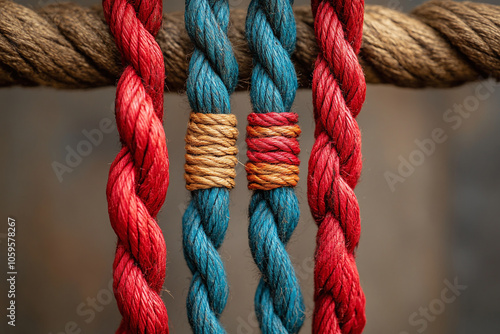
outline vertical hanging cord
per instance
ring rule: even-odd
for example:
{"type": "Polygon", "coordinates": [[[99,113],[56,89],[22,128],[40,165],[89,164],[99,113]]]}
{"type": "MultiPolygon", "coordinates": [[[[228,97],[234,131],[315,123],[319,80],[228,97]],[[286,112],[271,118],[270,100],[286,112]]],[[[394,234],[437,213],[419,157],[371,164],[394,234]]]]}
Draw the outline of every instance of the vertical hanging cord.
{"type": "Polygon", "coordinates": [[[361,149],[361,135],[355,118],[360,111],[365,98],[366,85],[363,73],[357,58],[361,44],[363,22],[364,0],[313,0],[312,7],[316,39],[320,50],[315,65],[312,88],[313,94],[314,115],[316,121],[315,140],[309,161],[308,198],[311,211],[318,226],[315,271],[315,307],[313,319],[313,333],[323,334],[328,333],[361,333],[365,324],[365,298],[360,285],[355,259],[355,250],[358,244],[360,235],[360,216],[358,203],[354,190],[360,175],[362,166],[361,149]]]}
{"type": "Polygon", "coordinates": [[[168,186],[168,170],[169,164],[164,130],[162,122],[163,108],[164,65],[161,51],[154,37],[160,29],[162,21],[162,0],[129,1],[125,0],[104,0],[103,5],[105,16],[123,60],[126,66],[117,86],[115,111],[117,126],[122,144],[122,148],[111,166],[107,188],[108,209],[111,224],[118,237],[116,253],[113,269],[113,287],[118,306],[123,318],[117,333],[168,333],[168,318],[165,306],[160,296],[165,276],[166,254],[165,242],[161,231],[156,221],[156,217],[165,199],[168,186]]]}
{"type": "Polygon", "coordinates": [[[246,35],[254,61],[250,93],[253,111],[248,118],[247,136],[248,156],[249,160],[246,166],[249,189],[254,190],[250,205],[249,243],[253,257],[262,275],[255,296],[255,310],[263,334],[288,333],[298,333],[304,321],[304,305],[301,290],[288,254],[285,248],[299,220],[299,204],[293,188],[298,181],[299,149],[297,138],[301,131],[296,123],[298,116],[290,111],[297,90],[297,78],[290,56],[295,48],[296,30],[292,7],[293,0],[252,0],[249,7],[246,23],[246,35]]]}
{"type": "Polygon", "coordinates": [[[229,220],[229,189],[234,187],[235,167],[237,160],[236,137],[237,139],[236,118],[230,112],[230,95],[235,89],[238,79],[238,65],[227,35],[230,11],[227,0],[186,0],[185,19],[186,30],[195,47],[189,66],[189,72],[187,82],[187,94],[192,110],[186,140],[186,161],[185,170],[186,188],[191,191],[191,200],[183,216],[183,248],[186,261],[193,275],[187,298],[187,312],[189,321],[194,333],[226,333],[218,320],[226,305],[228,297],[228,283],[222,260],[217,251],[224,239],[229,220]]]}

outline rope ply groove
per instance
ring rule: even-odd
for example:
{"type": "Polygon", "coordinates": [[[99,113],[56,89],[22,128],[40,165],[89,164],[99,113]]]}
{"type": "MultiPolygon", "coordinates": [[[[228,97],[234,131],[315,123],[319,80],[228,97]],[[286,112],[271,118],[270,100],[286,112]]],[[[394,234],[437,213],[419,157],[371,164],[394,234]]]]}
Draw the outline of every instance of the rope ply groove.
{"type": "Polygon", "coordinates": [[[105,16],[118,48],[126,66],[117,84],[115,109],[117,126],[122,146],[110,169],[107,190],[108,208],[111,224],[118,238],[115,260],[113,266],[113,289],[119,310],[123,317],[117,333],[169,333],[167,310],[160,295],[164,282],[166,266],[166,250],[164,238],[155,219],[165,199],[169,181],[168,172],[169,164],[165,136],[162,122],[163,116],[163,105],[164,73],[162,53],[154,38],[162,25],[162,0],[144,0],[140,2],[130,2],[126,0],[104,0],[103,5],[105,16]]]}
{"type": "Polygon", "coordinates": [[[290,56],[295,48],[296,40],[296,27],[292,8],[293,0],[251,0],[246,20],[246,32],[249,48],[254,60],[250,89],[250,95],[253,112],[248,116],[247,137],[247,155],[249,160],[246,167],[249,189],[254,189],[249,209],[249,244],[253,258],[262,275],[257,288],[254,301],[255,311],[262,333],[266,334],[285,333],[298,333],[305,319],[305,309],[302,293],[291,261],[285,247],[298,223],[300,212],[297,197],[293,188],[298,180],[299,148],[297,137],[300,133],[300,129],[296,123],[298,119],[297,114],[290,112],[297,89],[297,77],[290,56]]]}
{"type": "MultiPolygon", "coordinates": [[[[442,1],[431,1],[415,8],[409,15],[384,7],[367,5],[365,12],[363,42],[359,57],[368,83],[389,84],[404,87],[450,87],[487,77],[500,78],[500,6],[481,3],[442,1]]],[[[29,86],[40,85],[58,88],[89,88],[114,85],[122,70],[120,54],[106,25],[101,9],[96,7],[87,8],[74,4],[56,4],[36,9],[31,9],[7,0],[0,0],[0,86],[24,85],[29,86]]],[[[193,45],[184,28],[183,13],[165,13],[163,26],[156,38],[163,52],[165,70],[169,75],[164,82],[169,91],[181,91],[185,89],[188,64],[193,45]]],[[[309,7],[297,6],[294,10],[297,27],[297,41],[292,60],[295,65],[300,87],[310,88],[313,66],[318,50],[314,37],[312,12],[309,7]]],[[[239,83],[236,90],[246,90],[250,80],[252,60],[245,37],[245,11],[237,9],[231,11],[228,33],[239,67],[239,83]]]]}
{"type": "Polygon", "coordinates": [[[313,216],[318,226],[315,257],[313,333],[321,334],[328,333],[361,333],[365,325],[365,298],[361,288],[355,260],[355,253],[360,237],[360,215],[358,203],[354,190],[359,178],[362,166],[361,147],[361,136],[356,117],[360,111],[365,98],[366,87],[365,80],[357,55],[361,47],[362,37],[364,4],[364,0],[312,0],[312,10],[316,20],[314,24],[316,37],[320,51],[315,64],[312,88],[315,125],[315,140],[309,160],[308,191],[308,201],[313,216]]]}
{"type": "Polygon", "coordinates": [[[219,319],[227,303],[229,292],[227,278],[222,259],[217,251],[223,242],[229,221],[229,190],[234,187],[234,183],[237,148],[236,143],[238,132],[236,128],[236,117],[231,115],[230,96],[236,86],[238,79],[238,65],[227,34],[230,10],[227,0],[186,0],[185,23],[187,32],[195,47],[189,65],[189,72],[187,80],[187,95],[192,111],[186,137],[186,159],[185,170],[186,188],[191,191],[191,200],[183,216],[183,246],[184,256],[193,276],[187,298],[187,312],[189,322],[194,333],[215,334],[226,333],[219,319]]]}

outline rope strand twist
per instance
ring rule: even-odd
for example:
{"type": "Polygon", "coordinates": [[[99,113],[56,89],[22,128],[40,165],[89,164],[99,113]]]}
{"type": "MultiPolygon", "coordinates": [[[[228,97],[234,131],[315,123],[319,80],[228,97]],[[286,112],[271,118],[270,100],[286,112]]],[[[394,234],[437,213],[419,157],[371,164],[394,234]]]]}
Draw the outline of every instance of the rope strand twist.
{"type": "Polygon", "coordinates": [[[358,202],[354,190],[359,178],[362,166],[361,149],[361,134],[355,118],[360,111],[365,98],[366,86],[361,66],[356,58],[361,46],[362,38],[364,0],[312,0],[316,39],[320,50],[315,65],[312,88],[315,123],[315,140],[309,160],[308,199],[312,214],[318,226],[316,251],[315,256],[314,293],[315,307],[313,317],[313,333],[322,334],[361,333],[365,324],[365,298],[359,282],[359,277],[355,261],[355,252],[360,236],[360,218],[358,202]]]}
{"type": "Polygon", "coordinates": [[[361,46],[363,23],[364,0],[349,1],[341,0],[313,0],[312,5],[316,38],[320,50],[314,69],[312,90],[313,96],[314,116],[316,121],[315,140],[309,161],[308,194],[309,206],[318,226],[316,245],[314,280],[314,296],[313,333],[361,333],[365,325],[365,297],[361,288],[355,260],[355,250],[358,244],[360,235],[360,219],[358,202],[354,190],[361,172],[361,134],[355,118],[359,113],[365,99],[366,87],[364,75],[357,58],[361,46]]]}
{"type": "Polygon", "coordinates": [[[252,0],[249,6],[246,22],[246,34],[254,65],[252,72],[250,91],[253,113],[248,117],[247,140],[249,161],[247,165],[249,188],[254,189],[249,209],[249,244],[254,260],[262,275],[255,294],[255,311],[263,334],[288,333],[298,333],[306,316],[302,293],[291,261],[285,247],[298,223],[300,212],[297,198],[293,187],[298,179],[298,157],[299,147],[296,138],[300,132],[297,122],[297,116],[290,112],[297,89],[297,78],[291,58],[296,42],[296,26],[292,8],[293,0],[252,0]]]}
{"type": "Polygon", "coordinates": [[[230,96],[236,86],[238,79],[238,65],[227,34],[229,23],[229,5],[227,0],[186,0],[185,21],[186,30],[195,47],[190,60],[186,87],[188,99],[192,110],[186,140],[186,186],[191,192],[191,200],[183,216],[183,243],[184,257],[193,276],[187,298],[187,312],[189,322],[195,334],[222,334],[226,332],[218,319],[226,306],[229,292],[227,278],[222,259],[217,251],[223,242],[229,221],[229,189],[234,187],[235,169],[237,149],[235,145],[237,136],[236,119],[230,112],[230,96]]]}
{"type": "MultiPolygon", "coordinates": [[[[500,6],[485,3],[442,1],[433,0],[418,6],[408,14],[377,5],[366,5],[363,33],[363,42],[359,57],[368,83],[396,85],[402,87],[450,87],[487,77],[500,80],[500,27],[500,6]]],[[[120,55],[108,30],[100,8],[92,7],[88,8],[72,3],[59,3],[32,9],[8,0],[0,0],[0,86],[24,85],[29,86],[39,85],[68,89],[101,87],[115,84],[122,71],[120,55]]],[[[182,92],[186,89],[187,69],[193,45],[184,28],[182,12],[165,13],[162,28],[156,37],[163,52],[166,74],[165,86],[172,92],[182,92]]],[[[295,6],[294,10],[297,27],[297,46],[292,56],[300,87],[311,88],[311,79],[318,48],[314,37],[313,20],[310,6],[295,6]]],[[[239,67],[239,83],[236,90],[246,90],[250,81],[252,61],[245,38],[245,10],[232,9],[228,32],[239,67]]]]}
{"type": "Polygon", "coordinates": [[[164,334],[169,332],[167,311],[160,295],[164,283],[166,264],[166,251],[164,237],[155,219],[165,199],[169,178],[168,171],[169,165],[165,135],[162,122],[163,112],[164,65],[162,53],[154,37],[162,26],[162,0],[145,0],[138,2],[123,0],[104,0],[103,5],[105,16],[126,66],[117,85],[115,110],[117,126],[122,144],[122,148],[111,165],[107,187],[108,210],[111,224],[118,238],[115,260],[113,266],[113,287],[118,306],[123,318],[116,333],[160,333],[164,334]]]}

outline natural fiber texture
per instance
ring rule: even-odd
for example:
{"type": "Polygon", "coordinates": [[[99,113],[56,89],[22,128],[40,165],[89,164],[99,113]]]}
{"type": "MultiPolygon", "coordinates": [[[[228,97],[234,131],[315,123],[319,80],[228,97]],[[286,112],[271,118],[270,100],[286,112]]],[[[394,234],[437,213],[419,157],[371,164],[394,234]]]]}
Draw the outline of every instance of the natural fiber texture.
{"type": "Polygon", "coordinates": [[[315,33],[320,51],[315,64],[312,89],[315,125],[315,139],[309,161],[308,190],[308,200],[311,212],[318,226],[315,256],[313,334],[361,334],[365,325],[365,297],[361,287],[355,260],[355,253],[360,237],[360,215],[358,203],[354,190],[360,176],[362,167],[361,144],[361,134],[356,120],[365,99],[366,87],[364,75],[357,58],[362,42],[364,0],[312,0],[312,9],[315,16],[315,33]]]}
{"type": "Polygon", "coordinates": [[[299,175],[299,166],[284,164],[254,163],[248,162],[245,167],[247,172],[248,186],[249,190],[270,190],[283,187],[295,187],[299,180],[298,173],[299,175]]]}
{"type": "Polygon", "coordinates": [[[292,8],[293,0],[251,0],[246,20],[246,36],[254,64],[251,77],[250,96],[253,112],[248,117],[247,140],[249,162],[246,167],[250,189],[254,189],[249,208],[249,221],[248,233],[250,250],[261,275],[255,295],[254,307],[262,334],[290,333],[294,334],[299,332],[305,318],[305,308],[302,292],[286,247],[299,221],[300,211],[297,197],[293,187],[298,179],[298,166],[300,162],[297,156],[300,149],[296,138],[301,131],[297,124],[298,116],[290,111],[297,91],[297,77],[291,57],[296,45],[296,25],[292,8]],[[295,156],[294,163],[286,163],[290,153],[295,156]]]}
{"type": "MultiPolygon", "coordinates": [[[[117,333],[123,334],[136,333],[160,333],[165,334],[169,332],[167,311],[160,294],[163,289],[166,267],[166,249],[163,235],[156,221],[156,217],[164,202],[168,186],[169,176],[168,172],[169,164],[163,122],[164,71],[161,51],[154,38],[162,25],[162,0],[143,0],[139,2],[130,2],[126,0],[103,0],[103,6],[106,18],[126,66],[117,85],[115,110],[117,126],[120,137],[122,148],[110,167],[107,189],[108,210],[111,224],[118,237],[118,241],[113,269],[113,287],[119,310],[123,318],[117,333]]],[[[38,41],[42,46],[44,41],[38,41]]]]}
{"type": "Polygon", "coordinates": [[[234,187],[235,170],[237,149],[235,145],[238,134],[235,115],[231,115],[230,96],[236,87],[238,79],[238,65],[227,34],[229,22],[229,4],[227,0],[186,0],[185,22],[186,30],[195,48],[190,60],[186,89],[189,102],[193,110],[187,135],[186,174],[187,188],[191,190],[191,200],[183,216],[183,250],[188,267],[193,275],[186,302],[188,319],[194,334],[224,334],[225,330],[219,319],[227,303],[229,292],[229,286],[223,262],[218,250],[224,239],[229,222],[229,189],[234,187]]]}
{"type": "MultiPolygon", "coordinates": [[[[443,1],[431,1],[418,7],[409,15],[379,6],[367,6],[365,12],[363,43],[360,53],[360,60],[368,83],[385,83],[405,87],[448,87],[490,76],[500,80],[500,6],[478,3],[443,1]]],[[[84,8],[74,4],[57,4],[34,10],[6,0],[0,0],[0,86],[23,85],[41,85],[59,88],[87,88],[114,85],[121,71],[120,57],[99,8],[84,8]]],[[[169,13],[164,16],[163,27],[156,38],[163,52],[167,77],[165,83],[168,91],[180,91],[185,89],[188,63],[193,46],[184,28],[183,13],[169,13]]],[[[311,78],[314,61],[318,52],[314,37],[312,15],[309,7],[296,7],[294,11],[297,24],[297,43],[292,59],[298,73],[299,87],[311,87],[311,78]]],[[[238,90],[245,89],[250,81],[252,61],[245,39],[244,30],[245,13],[242,9],[231,10],[231,21],[228,32],[240,69],[238,90]]]]}
{"type": "Polygon", "coordinates": [[[186,137],[186,159],[185,170],[186,188],[191,191],[201,189],[206,189],[214,187],[223,187],[231,189],[235,186],[234,179],[236,175],[234,168],[237,163],[237,156],[238,151],[236,144],[238,133],[236,126],[236,117],[231,114],[213,114],[191,113],[190,120],[186,137]]]}
{"type": "Polygon", "coordinates": [[[293,187],[297,185],[299,178],[299,167],[300,161],[298,157],[300,150],[299,143],[297,139],[301,132],[300,127],[296,124],[298,120],[298,115],[294,113],[268,113],[262,114],[256,113],[252,113],[248,116],[247,137],[246,142],[248,147],[247,156],[249,160],[246,165],[248,188],[252,190],[269,190],[282,187],[293,187]]]}

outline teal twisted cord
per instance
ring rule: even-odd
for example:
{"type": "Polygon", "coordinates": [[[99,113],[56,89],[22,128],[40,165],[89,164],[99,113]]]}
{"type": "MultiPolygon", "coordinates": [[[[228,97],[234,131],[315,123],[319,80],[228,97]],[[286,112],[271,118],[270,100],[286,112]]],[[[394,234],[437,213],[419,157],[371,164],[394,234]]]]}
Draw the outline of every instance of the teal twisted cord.
{"type": "MultiPolygon", "coordinates": [[[[255,296],[255,311],[263,333],[298,333],[304,321],[305,311],[301,290],[292,264],[285,247],[298,223],[300,212],[297,198],[293,188],[283,187],[270,190],[257,190],[253,193],[249,209],[250,222],[249,227],[249,243],[254,260],[262,274],[255,296]]],[[[283,112],[290,112],[297,89],[297,77],[290,56],[295,49],[296,29],[292,8],[293,1],[283,0],[251,0],[246,21],[246,33],[250,50],[253,56],[254,66],[252,73],[250,95],[254,113],[283,112]]]]}
{"type": "MultiPolygon", "coordinates": [[[[183,247],[185,259],[193,276],[188,292],[187,303],[188,319],[194,333],[225,333],[224,327],[220,324],[219,317],[226,305],[229,293],[227,279],[222,259],[217,251],[224,239],[229,220],[229,190],[225,188],[198,189],[191,192],[191,200],[183,216],[183,247]]],[[[195,47],[189,66],[189,72],[187,82],[187,94],[190,105],[194,112],[203,113],[230,113],[230,95],[235,89],[238,78],[238,66],[227,35],[229,20],[229,6],[227,0],[186,0],[185,21],[186,29],[195,47]]]]}

